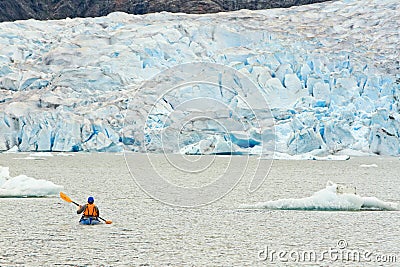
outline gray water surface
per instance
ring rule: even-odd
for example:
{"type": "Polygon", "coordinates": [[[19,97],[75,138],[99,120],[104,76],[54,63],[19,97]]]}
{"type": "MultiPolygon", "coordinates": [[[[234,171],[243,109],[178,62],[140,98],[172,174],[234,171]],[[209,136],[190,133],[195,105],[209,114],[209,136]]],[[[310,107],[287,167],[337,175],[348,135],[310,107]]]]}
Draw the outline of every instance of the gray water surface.
{"type": "MultiPolygon", "coordinates": [[[[84,226],[78,225],[79,216],[74,205],[65,202],[58,197],[38,198],[0,198],[0,266],[227,266],[345,266],[398,266],[400,262],[400,212],[376,211],[349,212],[317,211],[249,210],[239,209],[240,205],[285,198],[299,198],[306,197],[323,188],[328,180],[351,183],[357,186],[358,195],[375,196],[385,201],[400,202],[400,160],[396,158],[353,158],[347,161],[297,161],[275,160],[268,176],[260,188],[254,193],[247,192],[251,177],[245,175],[235,188],[220,200],[199,208],[183,208],[166,205],[146,195],[136,184],[129,172],[122,155],[108,154],[78,154],[68,157],[55,156],[37,160],[23,160],[28,154],[0,154],[0,166],[9,166],[11,176],[22,174],[39,179],[45,179],[64,186],[63,191],[77,202],[84,203],[88,195],[94,196],[102,217],[113,221],[112,225],[84,226]],[[340,258],[345,253],[370,253],[368,258],[344,260],[340,258]],[[314,252],[318,259],[295,262],[295,256],[307,252],[314,252]],[[379,167],[361,168],[360,164],[375,164],[379,167]],[[338,256],[323,254],[329,250],[338,252],[338,256]],[[398,263],[381,262],[385,260],[398,263]],[[282,257],[277,257],[279,251],[282,257]]],[[[229,157],[215,157],[209,171],[201,172],[196,179],[167,166],[162,155],[150,155],[154,164],[170,174],[171,182],[200,185],[210,180],[229,163],[229,157]]],[[[129,161],[140,170],[147,156],[132,154],[129,161]]],[[[243,156],[243,164],[234,163],[239,173],[248,159],[243,156]]],[[[254,156],[248,163],[250,168],[257,165],[258,160],[254,156]]],[[[260,162],[261,167],[269,168],[272,162],[265,160],[260,162]]]]}

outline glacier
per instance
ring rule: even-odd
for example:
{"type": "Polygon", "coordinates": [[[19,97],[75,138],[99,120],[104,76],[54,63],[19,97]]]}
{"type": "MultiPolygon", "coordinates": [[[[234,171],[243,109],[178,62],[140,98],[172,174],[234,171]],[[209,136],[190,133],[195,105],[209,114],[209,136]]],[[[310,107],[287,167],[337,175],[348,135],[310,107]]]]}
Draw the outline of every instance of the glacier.
{"type": "Polygon", "coordinates": [[[267,154],[275,151],[281,155],[311,155],[315,158],[350,151],[354,153],[400,156],[400,62],[400,33],[400,3],[396,0],[341,0],[284,9],[253,11],[245,10],[234,12],[204,15],[171,14],[163,12],[138,16],[117,12],[101,18],[82,18],[47,21],[32,20],[0,23],[0,151],[65,152],[89,151],[96,152],[144,151],[192,154],[267,154]],[[196,84],[184,84],[175,73],[193,79],[202,72],[192,67],[201,64],[215,70],[196,84]],[[175,82],[180,88],[166,92],[157,90],[158,82],[173,87],[175,82]],[[228,76],[222,69],[231,71],[228,76]],[[250,92],[247,87],[256,88],[250,92]]]}

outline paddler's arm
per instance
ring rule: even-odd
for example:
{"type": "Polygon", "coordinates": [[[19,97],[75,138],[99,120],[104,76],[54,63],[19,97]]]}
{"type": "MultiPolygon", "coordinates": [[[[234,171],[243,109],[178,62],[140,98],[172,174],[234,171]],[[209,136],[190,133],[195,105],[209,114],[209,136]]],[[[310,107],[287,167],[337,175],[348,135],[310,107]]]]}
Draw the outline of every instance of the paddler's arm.
{"type": "Polygon", "coordinates": [[[99,218],[100,215],[98,207],[97,206],[95,207],[97,211],[97,215],[99,218]]]}
{"type": "Polygon", "coordinates": [[[86,208],[86,204],[82,206],[81,205],[78,207],[77,214],[81,214],[86,208]]]}

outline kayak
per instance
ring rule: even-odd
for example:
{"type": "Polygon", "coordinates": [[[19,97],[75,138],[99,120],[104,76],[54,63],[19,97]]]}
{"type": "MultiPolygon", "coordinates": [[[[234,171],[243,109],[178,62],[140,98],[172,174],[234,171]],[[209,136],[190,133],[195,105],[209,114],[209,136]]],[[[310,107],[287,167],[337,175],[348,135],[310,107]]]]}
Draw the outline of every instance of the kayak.
{"type": "Polygon", "coordinates": [[[95,225],[101,223],[98,219],[94,218],[85,218],[87,219],[81,218],[79,222],[79,224],[84,225],[95,225]]]}
{"type": "MultiPolygon", "coordinates": [[[[86,216],[82,216],[80,221],[79,222],[80,224],[85,225],[93,225],[101,223],[98,219],[100,219],[106,223],[107,224],[112,224],[112,221],[110,220],[106,220],[100,217],[94,218],[95,217],[89,218],[83,218],[86,216]]],[[[62,192],[60,192],[60,197],[67,202],[75,204],[76,206],[80,206],[79,204],[71,200],[72,199],[62,192]]]]}

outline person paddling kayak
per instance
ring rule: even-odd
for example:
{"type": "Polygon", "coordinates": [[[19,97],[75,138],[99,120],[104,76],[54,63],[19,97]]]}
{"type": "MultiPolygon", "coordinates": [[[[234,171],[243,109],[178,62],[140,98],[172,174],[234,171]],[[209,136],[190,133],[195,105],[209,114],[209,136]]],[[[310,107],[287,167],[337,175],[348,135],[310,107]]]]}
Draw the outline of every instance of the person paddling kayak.
{"type": "MultiPolygon", "coordinates": [[[[73,203],[75,205],[79,207],[78,210],[78,214],[82,213],[82,212],[86,210],[87,205],[82,206],[74,201],[72,201],[72,199],[64,193],[62,192],[60,192],[60,198],[69,203],[73,203]],[[81,209],[83,210],[79,213],[79,210],[81,209]]],[[[91,219],[83,220],[85,216],[85,214],[84,214],[80,222],[80,224],[96,224],[100,222],[92,215],[95,219],[96,220],[91,219]]],[[[106,220],[103,218],[99,216],[99,211],[97,207],[95,205],[96,209],[92,209],[93,212],[95,210],[97,213],[97,217],[103,221],[107,224],[112,224],[112,221],[110,220],[106,220]]],[[[88,204],[93,204],[94,203],[94,199],[95,198],[91,197],[90,202],[92,202],[93,203],[89,203],[89,198],[88,200],[88,204]]],[[[88,215],[91,215],[90,210],[88,210],[88,215]]]]}
{"type": "Polygon", "coordinates": [[[101,222],[98,219],[99,215],[100,215],[98,207],[94,204],[94,198],[90,196],[88,199],[88,203],[82,206],[80,204],[77,211],[77,215],[78,214],[84,213],[83,214],[79,222],[81,224],[97,224],[101,222]]]}

